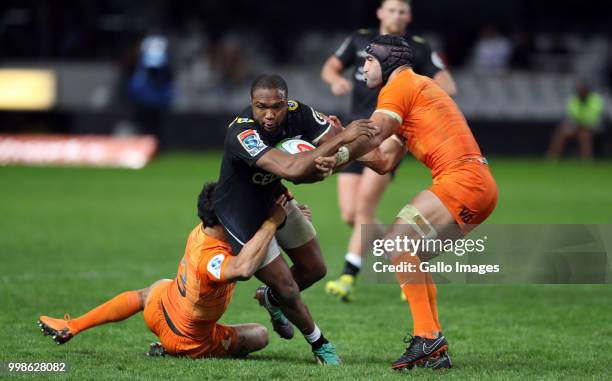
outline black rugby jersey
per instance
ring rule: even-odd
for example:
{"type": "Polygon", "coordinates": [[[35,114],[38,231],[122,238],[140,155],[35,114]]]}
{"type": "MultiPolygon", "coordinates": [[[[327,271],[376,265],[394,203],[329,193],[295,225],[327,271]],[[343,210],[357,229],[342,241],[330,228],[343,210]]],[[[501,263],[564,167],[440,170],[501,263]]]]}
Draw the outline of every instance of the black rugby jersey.
{"type": "Polygon", "coordinates": [[[288,103],[287,117],[275,133],[268,133],[254,120],[251,107],[246,108],[229,126],[226,135],[219,179],[213,195],[213,206],[220,221],[229,234],[228,239],[235,254],[254,234],[268,216],[270,208],[277,197],[286,190],[277,176],[258,167],[255,162],[282,140],[288,138],[299,138],[317,145],[320,139],[330,130],[331,126],[319,113],[309,106],[291,99],[288,103]]]}

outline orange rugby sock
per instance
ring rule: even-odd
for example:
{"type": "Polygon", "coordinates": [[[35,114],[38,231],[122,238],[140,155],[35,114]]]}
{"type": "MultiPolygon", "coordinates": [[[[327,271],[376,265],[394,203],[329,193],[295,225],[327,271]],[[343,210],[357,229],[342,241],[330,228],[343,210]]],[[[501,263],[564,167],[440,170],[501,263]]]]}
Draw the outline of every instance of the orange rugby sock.
{"type": "MultiPolygon", "coordinates": [[[[409,304],[413,320],[413,335],[428,338],[436,338],[439,330],[430,304],[429,285],[431,278],[428,278],[428,274],[419,270],[420,260],[418,256],[414,256],[402,253],[402,254],[391,257],[391,263],[395,265],[402,263],[413,265],[414,270],[411,272],[396,272],[395,275],[409,304]]],[[[435,301],[435,293],[433,296],[435,301]]]]}
{"type": "Polygon", "coordinates": [[[142,310],[140,300],[139,291],[127,291],[116,296],[103,304],[96,307],[78,318],[70,320],[68,326],[75,334],[95,326],[107,323],[120,321],[128,318],[142,310]]]}
{"type": "Polygon", "coordinates": [[[437,302],[437,288],[430,274],[428,272],[427,277],[427,285],[428,297],[431,311],[436,325],[436,329],[438,332],[441,331],[441,326],[439,320],[437,302]]]}
{"type": "Polygon", "coordinates": [[[413,335],[428,338],[436,338],[438,330],[429,302],[428,286],[424,283],[405,283],[402,287],[403,292],[409,303],[413,319],[413,335]]]}

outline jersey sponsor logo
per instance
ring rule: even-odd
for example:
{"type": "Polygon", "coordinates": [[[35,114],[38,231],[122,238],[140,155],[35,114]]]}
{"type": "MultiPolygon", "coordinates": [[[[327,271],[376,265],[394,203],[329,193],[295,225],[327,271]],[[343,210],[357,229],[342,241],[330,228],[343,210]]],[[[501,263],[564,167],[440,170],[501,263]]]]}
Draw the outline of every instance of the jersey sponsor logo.
{"type": "Polygon", "coordinates": [[[289,100],[287,103],[288,105],[288,109],[289,111],[293,111],[297,109],[298,108],[298,104],[297,102],[293,100],[289,100]]]}
{"type": "Polygon", "coordinates": [[[325,125],[328,123],[326,119],[318,112],[316,111],[311,107],[310,107],[313,117],[317,123],[321,125],[325,125]]]}
{"type": "Polygon", "coordinates": [[[217,254],[211,259],[209,261],[207,265],[207,271],[217,279],[221,279],[221,270],[222,264],[225,258],[225,254],[217,254]]]}
{"type": "Polygon", "coordinates": [[[240,143],[251,156],[254,157],[267,147],[261,139],[259,135],[256,131],[251,129],[252,130],[247,130],[240,133],[237,137],[240,143]]]}
{"type": "Polygon", "coordinates": [[[434,65],[435,66],[439,69],[444,70],[445,68],[445,64],[437,53],[438,52],[432,52],[431,56],[431,60],[434,65]]]}
{"type": "Polygon", "coordinates": [[[253,183],[258,185],[262,185],[263,186],[268,185],[278,179],[278,176],[274,174],[270,173],[262,173],[258,172],[258,173],[253,174],[252,179],[253,183]]]}

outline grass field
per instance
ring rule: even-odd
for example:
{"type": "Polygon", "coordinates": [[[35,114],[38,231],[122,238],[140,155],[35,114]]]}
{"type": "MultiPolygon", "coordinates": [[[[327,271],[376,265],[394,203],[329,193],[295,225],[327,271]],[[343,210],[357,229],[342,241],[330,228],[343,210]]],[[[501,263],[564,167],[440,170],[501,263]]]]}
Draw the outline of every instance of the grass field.
{"type": "MultiPolygon", "coordinates": [[[[64,311],[76,316],[120,292],[145,287],[159,278],[174,277],[188,233],[197,222],[194,202],[203,182],[218,177],[219,155],[172,154],[162,156],[142,171],[94,169],[0,168],[0,301],[0,361],[68,361],[68,377],[74,379],[288,380],[383,379],[610,379],[612,375],[612,285],[445,285],[439,287],[440,315],[456,366],[450,372],[415,371],[408,374],[394,374],[388,366],[403,350],[402,338],[412,325],[407,305],[399,301],[399,287],[388,285],[360,285],[354,304],[341,304],[323,294],[323,280],[304,293],[305,299],[326,336],[336,345],[346,364],[336,368],[315,366],[309,347],[300,336],[284,342],[272,333],[269,347],[245,360],[149,359],[144,353],[154,337],[147,329],[140,314],[127,321],[92,329],[60,348],[41,335],[35,323],[40,314],[63,316],[64,311]]],[[[612,162],[585,164],[570,162],[555,164],[533,160],[491,160],[500,190],[500,200],[489,223],[612,223],[612,162]]],[[[311,206],[329,269],[328,278],[339,275],[349,231],[339,220],[334,180],[319,184],[291,187],[297,198],[311,206]]],[[[419,190],[430,185],[425,168],[407,159],[380,207],[380,219],[386,222],[419,190]]],[[[238,285],[233,302],[222,321],[226,323],[257,322],[270,326],[265,312],[251,298],[258,281],[252,280],[238,285]]],[[[17,376],[0,373],[0,378],[17,376]]]]}

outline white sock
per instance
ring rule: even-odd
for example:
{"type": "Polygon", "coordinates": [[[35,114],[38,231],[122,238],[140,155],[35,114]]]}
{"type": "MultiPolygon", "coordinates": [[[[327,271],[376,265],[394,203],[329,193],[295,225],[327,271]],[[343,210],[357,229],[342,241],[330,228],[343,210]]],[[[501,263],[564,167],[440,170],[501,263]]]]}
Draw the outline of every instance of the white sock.
{"type": "Polygon", "coordinates": [[[361,256],[351,252],[348,252],[345,257],[345,260],[350,263],[354,266],[360,269],[361,269],[362,265],[362,258],[361,256]]]}
{"type": "Polygon", "coordinates": [[[313,332],[309,334],[304,334],[304,336],[309,343],[313,343],[317,341],[321,336],[321,332],[318,326],[315,323],[315,326],[313,332]]]}

